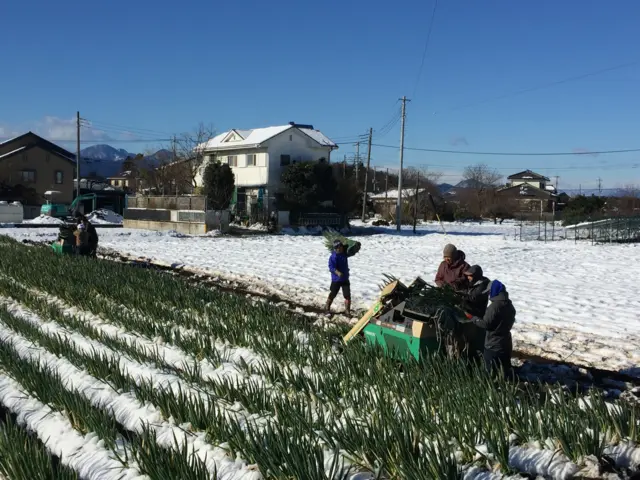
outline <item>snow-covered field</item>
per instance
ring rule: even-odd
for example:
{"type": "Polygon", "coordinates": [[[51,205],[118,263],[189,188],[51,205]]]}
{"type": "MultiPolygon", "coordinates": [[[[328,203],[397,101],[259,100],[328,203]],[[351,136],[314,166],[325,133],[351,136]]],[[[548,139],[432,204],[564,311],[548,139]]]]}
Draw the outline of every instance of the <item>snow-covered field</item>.
{"type": "MultiPolygon", "coordinates": [[[[515,224],[495,225],[487,223],[480,225],[446,225],[446,237],[437,224],[421,226],[415,236],[408,228],[398,235],[392,227],[382,234],[359,236],[363,250],[350,260],[352,291],[355,307],[366,308],[376,298],[379,284],[386,272],[410,283],[417,275],[432,281],[440,261],[443,246],[450,241],[465,252],[469,263],[481,265],[488,277],[505,283],[518,312],[514,335],[517,349],[558,360],[640,374],[640,303],[634,269],[640,260],[640,248],[633,245],[593,246],[589,243],[560,242],[522,242],[514,240],[515,224]]],[[[322,305],[326,297],[329,281],[327,266],[328,253],[321,236],[295,235],[238,237],[220,236],[189,237],[170,232],[155,232],[125,229],[99,231],[101,246],[134,256],[140,256],[173,264],[181,264],[252,285],[255,289],[280,295],[302,304],[322,305]]],[[[2,229],[0,233],[22,240],[54,240],[56,229],[2,229]]]]}

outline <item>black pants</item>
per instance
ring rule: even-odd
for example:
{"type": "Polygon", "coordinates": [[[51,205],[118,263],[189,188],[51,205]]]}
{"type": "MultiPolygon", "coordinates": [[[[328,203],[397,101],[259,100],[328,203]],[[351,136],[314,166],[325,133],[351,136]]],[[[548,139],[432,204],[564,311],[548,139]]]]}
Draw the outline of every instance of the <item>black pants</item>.
{"type": "Polygon", "coordinates": [[[341,288],[342,289],[343,295],[345,300],[351,300],[350,288],[350,284],[349,279],[345,281],[331,282],[330,289],[330,293],[329,297],[333,300],[337,295],[341,288]]]}
{"type": "Polygon", "coordinates": [[[485,366],[488,371],[497,373],[501,370],[506,377],[510,375],[512,370],[511,363],[511,356],[509,352],[499,352],[485,349],[483,354],[485,366]]]}

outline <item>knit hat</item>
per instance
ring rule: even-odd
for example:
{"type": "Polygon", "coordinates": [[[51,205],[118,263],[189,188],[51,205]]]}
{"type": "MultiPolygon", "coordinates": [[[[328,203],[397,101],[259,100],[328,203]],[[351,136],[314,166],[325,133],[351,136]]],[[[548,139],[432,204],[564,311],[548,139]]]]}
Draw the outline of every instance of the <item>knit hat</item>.
{"type": "Polygon", "coordinates": [[[483,272],[482,268],[478,265],[474,265],[470,267],[463,273],[466,275],[471,276],[474,278],[479,278],[483,276],[483,272]]]}
{"type": "Polygon", "coordinates": [[[487,287],[483,292],[484,293],[489,293],[489,298],[491,299],[503,292],[506,291],[506,287],[498,280],[492,280],[487,287]]]}
{"type": "Polygon", "coordinates": [[[457,248],[452,244],[447,244],[444,248],[443,252],[443,256],[451,258],[457,250],[457,248]]]}
{"type": "Polygon", "coordinates": [[[341,241],[336,239],[333,243],[333,248],[336,249],[341,246],[343,246],[342,242],[341,241]]]}

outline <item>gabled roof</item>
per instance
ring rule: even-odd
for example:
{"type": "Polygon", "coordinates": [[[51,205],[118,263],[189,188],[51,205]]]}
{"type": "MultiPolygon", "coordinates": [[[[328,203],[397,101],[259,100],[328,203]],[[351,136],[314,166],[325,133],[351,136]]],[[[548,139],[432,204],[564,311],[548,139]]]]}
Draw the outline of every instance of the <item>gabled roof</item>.
{"type": "Polygon", "coordinates": [[[55,153],[59,156],[72,162],[75,164],[75,155],[67,150],[30,131],[29,132],[3,142],[0,145],[5,145],[14,142],[21,145],[21,147],[30,148],[37,145],[47,151],[55,153]]]}
{"type": "Polygon", "coordinates": [[[226,150],[231,149],[257,147],[269,140],[291,129],[296,129],[306,135],[320,145],[325,147],[338,148],[336,144],[318,130],[313,129],[311,125],[304,125],[288,124],[288,125],[260,128],[248,130],[243,130],[233,129],[218,135],[210,140],[196,147],[206,150],[226,150]],[[243,139],[239,141],[227,141],[227,138],[234,133],[243,139]]]}
{"type": "Polygon", "coordinates": [[[0,161],[4,159],[8,158],[19,153],[23,153],[28,151],[36,147],[39,147],[56,155],[67,161],[72,162],[75,166],[75,161],[59,153],[57,150],[46,148],[46,146],[38,143],[33,143],[29,145],[22,146],[18,148],[0,156],[0,161]]]}
{"type": "Polygon", "coordinates": [[[546,181],[550,181],[550,179],[544,176],[534,172],[530,170],[525,170],[525,171],[514,174],[508,177],[509,180],[533,180],[546,181]]]}

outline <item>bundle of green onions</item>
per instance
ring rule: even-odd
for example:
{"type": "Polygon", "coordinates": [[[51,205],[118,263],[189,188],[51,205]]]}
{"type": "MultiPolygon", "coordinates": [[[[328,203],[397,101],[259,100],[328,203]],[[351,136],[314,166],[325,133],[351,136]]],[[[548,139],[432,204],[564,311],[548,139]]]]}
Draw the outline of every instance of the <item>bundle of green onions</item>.
{"type": "Polygon", "coordinates": [[[334,230],[329,230],[324,232],[325,244],[326,248],[330,251],[333,251],[333,245],[336,240],[339,240],[346,248],[347,253],[358,253],[360,243],[343,236],[343,235],[338,232],[334,230]]]}

